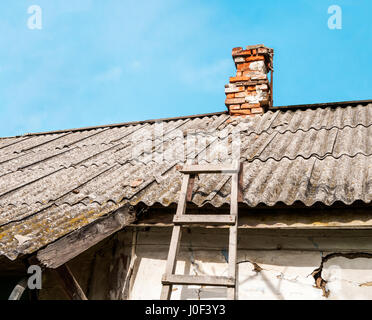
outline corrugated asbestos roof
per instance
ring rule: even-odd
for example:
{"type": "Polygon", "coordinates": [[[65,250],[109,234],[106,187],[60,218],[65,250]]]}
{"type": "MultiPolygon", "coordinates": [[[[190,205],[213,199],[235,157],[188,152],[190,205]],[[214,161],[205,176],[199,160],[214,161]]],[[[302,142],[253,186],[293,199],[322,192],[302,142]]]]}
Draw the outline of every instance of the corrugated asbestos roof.
{"type": "MultiPolygon", "coordinates": [[[[242,118],[233,118],[224,113],[163,121],[164,143],[149,140],[152,145],[151,153],[132,159],[132,152],[138,148],[132,137],[143,137],[156,126],[156,122],[146,122],[124,125],[0,139],[0,254],[14,260],[18,255],[31,253],[129,202],[134,205],[140,203],[150,206],[156,203],[166,206],[177,202],[182,178],[176,167],[177,161],[156,161],[162,149],[169,155],[173,152],[180,152],[180,138],[175,132],[185,135],[191,132],[204,133],[196,136],[196,153],[191,153],[185,148],[188,159],[194,159],[196,155],[207,155],[207,159],[198,162],[221,162],[218,145],[231,145],[231,132],[240,131],[240,159],[243,164],[243,202],[252,207],[262,204],[272,206],[279,202],[290,205],[299,200],[308,207],[318,202],[331,206],[337,200],[349,205],[358,200],[370,203],[372,199],[372,103],[353,106],[330,106],[315,109],[270,111],[261,116],[242,118]],[[221,133],[217,140],[210,139],[210,133],[221,133]]],[[[199,206],[210,204],[217,207],[229,202],[230,178],[218,175],[201,175],[195,183],[192,201],[199,206]]]]}

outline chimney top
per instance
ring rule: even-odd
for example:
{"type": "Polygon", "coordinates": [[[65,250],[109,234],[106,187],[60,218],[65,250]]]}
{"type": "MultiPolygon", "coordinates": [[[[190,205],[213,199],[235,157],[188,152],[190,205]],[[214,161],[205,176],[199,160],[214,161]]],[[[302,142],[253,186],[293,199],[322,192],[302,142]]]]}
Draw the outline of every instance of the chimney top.
{"type": "Polygon", "coordinates": [[[244,49],[241,47],[232,48],[232,55],[237,71],[235,77],[230,77],[229,84],[225,85],[226,98],[225,103],[229,111],[230,115],[248,115],[263,114],[268,107],[272,105],[272,86],[273,58],[274,50],[260,44],[248,46],[244,49]],[[271,70],[271,81],[268,80],[268,74],[271,70]]]}

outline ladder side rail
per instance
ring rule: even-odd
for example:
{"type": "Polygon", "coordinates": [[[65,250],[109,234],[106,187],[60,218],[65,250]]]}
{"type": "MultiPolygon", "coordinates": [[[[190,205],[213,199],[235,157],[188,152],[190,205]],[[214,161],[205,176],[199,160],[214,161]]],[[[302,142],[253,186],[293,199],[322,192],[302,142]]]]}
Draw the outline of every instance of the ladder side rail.
{"type": "Polygon", "coordinates": [[[230,300],[236,300],[237,282],[237,243],[238,221],[238,173],[232,174],[231,183],[231,192],[230,199],[231,197],[230,210],[230,214],[236,217],[235,224],[228,229],[230,229],[229,236],[229,249],[228,270],[228,276],[235,279],[235,287],[227,288],[227,298],[230,300]]]}
{"type": "MultiPolygon", "coordinates": [[[[165,275],[173,275],[175,271],[177,254],[179,249],[182,231],[181,226],[178,225],[173,227],[172,235],[166,266],[165,275]]],[[[187,190],[188,188],[190,176],[189,174],[185,174],[183,178],[180,195],[179,201],[177,207],[176,215],[181,216],[185,213],[186,207],[187,190]]],[[[172,289],[172,285],[163,284],[161,294],[161,300],[169,300],[171,296],[172,289]]]]}

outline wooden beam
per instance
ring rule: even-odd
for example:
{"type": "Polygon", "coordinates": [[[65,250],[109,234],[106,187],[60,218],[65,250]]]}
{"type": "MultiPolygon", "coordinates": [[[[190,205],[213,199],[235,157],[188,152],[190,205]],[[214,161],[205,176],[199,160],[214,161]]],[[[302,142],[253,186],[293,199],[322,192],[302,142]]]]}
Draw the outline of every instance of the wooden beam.
{"type": "MultiPolygon", "coordinates": [[[[172,234],[165,271],[165,274],[172,274],[175,272],[176,264],[176,260],[180,244],[182,234],[182,230],[180,226],[174,226],[173,229],[172,234]]],[[[187,192],[189,183],[190,175],[186,174],[183,177],[179,200],[177,207],[176,216],[180,216],[184,215],[186,208],[187,192]]],[[[167,285],[163,285],[162,288],[160,300],[169,300],[171,296],[172,288],[172,284],[167,285]]]]}
{"type": "Polygon", "coordinates": [[[182,173],[188,174],[209,173],[215,173],[228,174],[237,173],[239,170],[236,165],[215,165],[209,164],[211,165],[196,165],[184,166],[182,169],[178,170],[182,173]]]}
{"type": "Polygon", "coordinates": [[[60,267],[56,269],[55,270],[61,283],[64,290],[71,300],[88,300],[84,293],[79,284],[66,264],[65,264],[60,267]]]}
{"type": "Polygon", "coordinates": [[[235,224],[236,218],[235,216],[229,215],[184,215],[180,216],[174,216],[174,221],[173,219],[174,224],[196,224],[221,225],[231,225],[235,224]]]}
{"type": "MultiPolygon", "coordinates": [[[[228,275],[236,281],[237,273],[236,275],[237,269],[237,243],[238,221],[238,173],[232,175],[231,183],[230,206],[230,212],[231,216],[237,217],[234,225],[230,227],[229,236],[229,245],[228,268],[228,275]]],[[[230,300],[236,300],[236,292],[237,286],[231,287],[233,288],[228,288],[227,293],[227,298],[230,300]]]]}
{"type": "MultiPolygon", "coordinates": [[[[126,250],[127,245],[122,240],[118,233],[113,237],[112,246],[112,256],[107,258],[111,261],[110,262],[109,272],[107,277],[108,289],[104,298],[104,299],[109,300],[123,300],[123,297],[125,289],[125,284],[126,278],[129,272],[127,263],[128,261],[128,256],[126,250]]],[[[93,273],[92,279],[97,278],[93,273]]],[[[94,288],[90,287],[93,292],[94,288]]]]}
{"type": "Polygon", "coordinates": [[[184,175],[182,185],[181,187],[179,199],[176,212],[176,216],[180,216],[184,214],[186,210],[187,194],[188,187],[189,183],[190,175],[184,175]]]}
{"type": "Polygon", "coordinates": [[[164,274],[162,280],[163,285],[171,285],[169,284],[178,285],[195,285],[214,286],[218,286],[235,287],[235,279],[230,277],[220,276],[210,276],[188,275],[170,275],[164,274]]]}
{"type": "Polygon", "coordinates": [[[126,206],[103,218],[97,220],[83,228],[73,232],[51,244],[37,253],[37,258],[40,263],[46,267],[54,269],[59,267],[72,259],[96,244],[126,226],[134,222],[136,219],[135,215],[129,213],[129,206],[126,206]]]}
{"type": "Polygon", "coordinates": [[[136,247],[137,243],[137,231],[135,228],[132,235],[132,239],[131,258],[130,263],[127,274],[125,278],[123,289],[123,292],[120,298],[120,300],[129,300],[132,289],[134,283],[134,279],[133,274],[137,261],[136,247]]]}
{"type": "MultiPolygon", "coordinates": [[[[352,230],[359,229],[372,229],[372,213],[371,206],[363,207],[355,207],[337,208],[333,207],[327,208],[297,208],[293,209],[279,208],[274,207],[269,209],[250,208],[242,205],[239,208],[238,229],[286,229],[290,230],[295,229],[348,229],[352,230]]],[[[146,215],[130,226],[137,227],[173,227],[173,221],[174,215],[171,208],[161,209],[150,209],[146,215]]],[[[213,215],[218,214],[229,214],[229,208],[222,206],[219,208],[209,207],[203,207],[203,214],[209,214],[213,215]]],[[[188,215],[199,214],[201,208],[188,208],[188,215]]],[[[212,226],[209,228],[226,228],[229,226],[212,226]]],[[[200,226],[194,225],[190,225],[191,228],[200,226]]]]}

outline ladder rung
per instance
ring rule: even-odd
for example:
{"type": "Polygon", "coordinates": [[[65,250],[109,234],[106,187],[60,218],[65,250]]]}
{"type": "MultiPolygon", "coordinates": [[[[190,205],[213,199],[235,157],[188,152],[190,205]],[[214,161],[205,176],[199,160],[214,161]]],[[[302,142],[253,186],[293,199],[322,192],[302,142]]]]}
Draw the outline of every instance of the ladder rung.
{"type": "Polygon", "coordinates": [[[236,217],[233,215],[181,215],[179,216],[175,215],[173,221],[174,224],[200,224],[221,225],[234,225],[236,221],[236,217]]]}
{"type": "Polygon", "coordinates": [[[210,164],[212,165],[196,165],[184,166],[182,169],[178,170],[182,173],[190,174],[205,173],[220,173],[225,174],[238,173],[239,171],[239,166],[233,165],[214,165],[210,164]]]}
{"type": "Polygon", "coordinates": [[[199,285],[214,286],[218,286],[235,287],[235,279],[230,277],[220,276],[208,276],[186,275],[170,275],[164,274],[162,280],[162,285],[199,285]]]}

